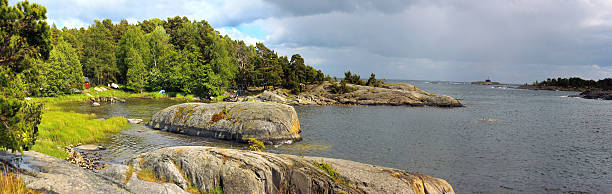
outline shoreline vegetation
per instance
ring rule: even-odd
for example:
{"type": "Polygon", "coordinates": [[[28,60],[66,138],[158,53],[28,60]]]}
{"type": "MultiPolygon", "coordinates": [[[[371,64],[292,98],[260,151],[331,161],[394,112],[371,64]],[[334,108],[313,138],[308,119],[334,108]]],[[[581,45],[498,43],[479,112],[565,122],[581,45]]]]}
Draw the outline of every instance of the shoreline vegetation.
{"type": "Polygon", "coordinates": [[[59,107],[49,102],[44,108],[41,122],[38,126],[38,136],[32,150],[62,159],[67,159],[69,156],[65,149],[69,146],[74,146],[78,144],[82,144],[99,143],[107,138],[110,133],[117,133],[128,126],[126,118],[120,117],[115,117],[99,120],[95,114],[84,114],[72,112],[67,112],[61,111],[59,107]]]}
{"type": "Polygon", "coordinates": [[[570,78],[549,78],[543,81],[535,81],[534,83],[530,84],[525,83],[524,85],[517,87],[522,89],[543,90],[573,91],[583,92],[586,91],[612,91],[612,78],[608,78],[596,81],[594,80],[584,80],[575,76],[570,78]]]}
{"type": "Polygon", "coordinates": [[[524,85],[517,87],[520,89],[541,90],[564,91],[575,91],[580,92],[579,94],[570,96],[571,97],[578,97],[587,99],[591,99],[612,100],[612,78],[607,78],[600,80],[596,81],[592,80],[584,80],[580,78],[576,77],[570,78],[549,78],[546,80],[539,82],[537,81],[531,84],[524,83],[524,85]]]}

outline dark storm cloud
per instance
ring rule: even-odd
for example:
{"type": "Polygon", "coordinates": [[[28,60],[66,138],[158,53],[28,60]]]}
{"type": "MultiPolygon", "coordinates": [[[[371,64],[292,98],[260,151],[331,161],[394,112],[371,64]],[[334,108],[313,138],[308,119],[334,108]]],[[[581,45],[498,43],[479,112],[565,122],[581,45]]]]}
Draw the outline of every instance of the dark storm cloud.
{"type": "Polygon", "coordinates": [[[306,15],[312,15],[337,11],[342,12],[351,12],[365,10],[375,10],[383,12],[395,12],[403,10],[410,5],[413,1],[409,0],[330,0],[293,1],[279,0],[266,0],[266,1],[278,6],[281,11],[295,15],[301,16],[306,15]]]}
{"type": "MultiPolygon", "coordinates": [[[[447,72],[464,73],[450,76],[446,79],[467,80],[475,79],[478,74],[482,77],[488,74],[497,75],[506,81],[516,82],[526,79],[533,80],[555,75],[563,71],[573,71],[577,75],[583,74],[595,65],[609,70],[597,69],[600,73],[589,78],[600,78],[610,74],[612,39],[612,5],[606,1],[494,1],[423,1],[406,3],[397,6],[402,10],[372,9],[355,9],[354,6],[369,5],[369,1],[353,3],[353,7],[344,5],[349,3],[342,1],[327,5],[322,8],[314,10],[319,4],[310,7],[298,4],[278,3],[282,8],[295,11],[298,16],[272,19],[268,20],[272,34],[270,43],[278,44],[289,49],[304,47],[312,49],[317,47],[343,49],[350,49],[359,54],[350,57],[362,60],[349,60],[331,56],[325,57],[330,62],[338,63],[351,62],[337,65],[349,65],[353,68],[374,70],[394,64],[398,67],[407,65],[416,68],[427,69],[432,65],[443,66],[447,69],[431,69],[432,75],[441,75],[447,72]],[[550,73],[529,78],[522,76],[532,74],[538,64],[545,65],[550,73]],[[420,59],[427,59],[432,63],[419,63],[420,59]],[[379,61],[370,61],[375,57],[379,61]],[[396,64],[403,61],[407,64],[396,64]]],[[[389,76],[400,78],[416,76],[408,72],[395,71],[388,69],[395,73],[389,76]]],[[[335,52],[334,49],[325,52],[335,52]]]]}

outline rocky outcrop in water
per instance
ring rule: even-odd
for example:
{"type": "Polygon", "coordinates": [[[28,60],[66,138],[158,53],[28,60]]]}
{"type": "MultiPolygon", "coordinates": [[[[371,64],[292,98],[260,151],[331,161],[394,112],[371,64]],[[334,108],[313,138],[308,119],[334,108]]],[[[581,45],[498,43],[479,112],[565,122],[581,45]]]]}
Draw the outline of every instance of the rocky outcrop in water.
{"type": "Polygon", "coordinates": [[[254,138],[258,140],[269,144],[288,143],[301,140],[300,132],[300,127],[297,115],[294,108],[287,105],[275,103],[253,102],[226,102],[222,103],[204,104],[206,103],[188,103],[171,106],[160,111],[154,115],[147,125],[153,128],[172,132],[176,132],[190,135],[207,137],[242,142],[248,142],[249,138],[254,138]]]}
{"type": "MultiPolygon", "coordinates": [[[[328,82],[324,82],[317,85],[309,85],[303,92],[298,95],[290,95],[280,90],[272,92],[266,91],[256,98],[262,101],[284,102],[293,105],[340,105],[344,104],[351,105],[383,105],[406,106],[420,106],[455,107],[459,107],[463,106],[460,101],[449,96],[432,94],[419,89],[412,85],[403,83],[388,84],[384,84],[380,87],[363,86],[359,85],[347,84],[348,87],[356,88],[355,91],[342,94],[337,94],[331,93],[329,89],[332,83],[328,82]],[[284,98],[286,100],[279,100],[278,97],[284,98]],[[267,96],[275,96],[273,98],[267,96]]],[[[247,100],[251,98],[245,98],[242,100],[247,100]]]]}
{"type": "Polygon", "coordinates": [[[572,97],[579,97],[587,99],[595,99],[608,100],[612,100],[612,91],[598,91],[588,90],[590,91],[586,91],[579,93],[581,94],[569,96],[572,97]]]}

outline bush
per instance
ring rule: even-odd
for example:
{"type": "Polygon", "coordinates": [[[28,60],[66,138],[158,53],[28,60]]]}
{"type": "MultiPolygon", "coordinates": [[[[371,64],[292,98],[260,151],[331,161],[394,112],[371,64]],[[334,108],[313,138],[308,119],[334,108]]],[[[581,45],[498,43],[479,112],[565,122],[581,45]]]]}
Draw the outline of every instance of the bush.
{"type": "Polygon", "coordinates": [[[374,73],[371,73],[371,75],[369,79],[367,81],[366,85],[369,86],[376,87],[380,87],[383,83],[384,85],[384,81],[380,80],[377,80],[374,73]]]}
{"type": "Polygon", "coordinates": [[[22,152],[30,149],[35,143],[38,132],[38,125],[41,121],[42,104],[23,101],[17,99],[0,96],[0,149],[11,149],[13,152],[18,151],[22,152]]]}
{"type": "Polygon", "coordinates": [[[358,74],[353,74],[349,71],[347,72],[345,72],[345,78],[341,81],[344,82],[357,85],[365,85],[365,83],[360,77],[358,74]]]}
{"type": "Polygon", "coordinates": [[[357,87],[353,87],[347,86],[345,82],[343,80],[339,86],[337,83],[334,83],[326,88],[328,89],[330,93],[336,94],[340,94],[349,93],[357,90],[358,89],[357,87]]]}

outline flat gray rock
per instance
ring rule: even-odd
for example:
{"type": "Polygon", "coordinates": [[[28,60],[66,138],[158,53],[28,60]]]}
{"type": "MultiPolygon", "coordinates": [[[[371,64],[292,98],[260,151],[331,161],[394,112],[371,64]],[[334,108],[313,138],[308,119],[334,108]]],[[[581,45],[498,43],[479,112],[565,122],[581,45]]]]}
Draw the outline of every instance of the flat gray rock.
{"type": "Polygon", "coordinates": [[[304,157],[289,155],[201,146],[184,146],[164,148],[133,158],[129,163],[136,166],[135,169],[151,169],[158,177],[166,177],[170,182],[195,186],[200,192],[204,193],[221,186],[225,193],[407,193],[454,193],[452,187],[444,180],[417,173],[412,173],[401,170],[360,163],[346,160],[316,157],[304,157]],[[316,166],[315,162],[319,163],[323,162],[331,166],[338,175],[334,178],[327,172],[316,166]]]}

